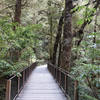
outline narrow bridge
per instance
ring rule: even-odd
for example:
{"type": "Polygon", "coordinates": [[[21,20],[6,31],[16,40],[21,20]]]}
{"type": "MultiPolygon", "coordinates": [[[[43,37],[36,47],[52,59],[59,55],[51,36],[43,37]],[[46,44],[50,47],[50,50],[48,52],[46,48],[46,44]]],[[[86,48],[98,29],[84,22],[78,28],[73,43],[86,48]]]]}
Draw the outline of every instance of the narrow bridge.
{"type": "Polygon", "coordinates": [[[77,91],[78,90],[73,88],[77,85],[76,83],[78,82],[72,80],[72,78],[65,73],[62,69],[56,67],[51,64],[50,63],[47,68],[47,65],[40,66],[34,67],[37,65],[34,65],[34,64],[29,67],[23,70],[21,73],[22,76],[20,77],[16,76],[16,75],[7,80],[6,96],[6,100],[78,100],[77,91]],[[70,82],[68,86],[68,81],[70,82]]]}

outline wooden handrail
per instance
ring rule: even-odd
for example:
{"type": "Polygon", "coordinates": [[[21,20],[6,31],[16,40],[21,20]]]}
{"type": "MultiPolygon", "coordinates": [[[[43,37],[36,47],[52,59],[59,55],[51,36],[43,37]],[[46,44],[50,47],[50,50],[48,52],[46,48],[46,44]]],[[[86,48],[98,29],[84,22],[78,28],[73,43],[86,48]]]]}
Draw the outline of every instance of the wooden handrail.
{"type": "Polygon", "coordinates": [[[75,79],[76,78],[72,75],[70,75],[70,73],[62,68],[63,67],[56,67],[58,66],[51,64],[53,63],[47,63],[50,65],[62,72],[66,75],[73,79],[74,81],[75,79]]]}
{"type": "MultiPolygon", "coordinates": [[[[20,73],[24,71],[24,70],[28,68],[34,64],[38,64],[37,63],[36,61],[35,63],[33,63],[29,66],[24,68],[20,71],[18,72],[20,73]]],[[[14,73],[10,75],[7,79],[11,79],[16,76],[16,73],[14,73]]]]}
{"type": "Polygon", "coordinates": [[[17,77],[17,75],[14,75],[8,79],[7,78],[6,92],[6,100],[15,100],[18,95],[24,86],[24,85],[26,82],[31,73],[37,64],[38,63],[33,63],[33,64],[26,68],[20,72],[22,75],[21,77],[17,77]]]}
{"type": "Polygon", "coordinates": [[[51,73],[54,77],[57,82],[63,91],[66,96],[69,97],[68,95],[71,94],[68,92],[70,92],[68,88],[69,88],[71,83],[69,82],[73,81],[73,87],[70,88],[74,89],[72,95],[74,96],[70,98],[73,98],[70,100],[78,100],[78,82],[73,76],[69,74],[70,73],[66,71],[60,67],[58,67],[54,65],[49,62],[48,64],[48,68],[51,73]],[[69,79],[72,81],[67,80],[69,79]],[[58,73],[58,77],[57,75],[58,73]]]}

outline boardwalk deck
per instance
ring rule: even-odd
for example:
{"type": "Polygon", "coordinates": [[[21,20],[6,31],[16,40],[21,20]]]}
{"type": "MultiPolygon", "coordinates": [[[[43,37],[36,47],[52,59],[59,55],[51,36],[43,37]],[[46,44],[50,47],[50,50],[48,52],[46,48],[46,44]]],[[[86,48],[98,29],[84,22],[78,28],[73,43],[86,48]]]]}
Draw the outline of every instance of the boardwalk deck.
{"type": "Polygon", "coordinates": [[[50,73],[47,68],[47,65],[43,65],[45,66],[40,66],[35,68],[35,69],[32,73],[30,77],[25,85],[23,89],[16,100],[67,100],[67,99],[61,90],[58,85],[55,81],[50,73]]]}

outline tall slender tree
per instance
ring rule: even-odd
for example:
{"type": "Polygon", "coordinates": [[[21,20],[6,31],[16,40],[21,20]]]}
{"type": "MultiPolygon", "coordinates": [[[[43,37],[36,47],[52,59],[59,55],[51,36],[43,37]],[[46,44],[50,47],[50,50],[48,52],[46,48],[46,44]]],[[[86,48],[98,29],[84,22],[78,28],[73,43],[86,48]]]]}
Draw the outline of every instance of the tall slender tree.
{"type": "Polygon", "coordinates": [[[62,14],[62,16],[60,18],[58,28],[58,32],[56,36],[56,39],[54,44],[53,53],[52,63],[55,64],[56,64],[56,60],[57,50],[59,43],[61,39],[62,32],[63,26],[64,14],[62,14]]]}
{"type": "Polygon", "coordinates": [[[15,14],[14,18],[14,22],[16,22],[20,24],[21,23],[20,18],[21,20],[21,12],[22,4],[22,0],[16,0],[15,11],[15,12],[14,16],[15,14]]]}
{"type": "Polygon", "coordinates": [[[65,0],[65,11],[64,20],[64,24],[63,39],[63,46],[62,61],[62,65],[61,63],[62,67],[64,67],[68,72],[70,69],[70,63],[71,55],[72,41],[73,37],[72,32],[72,15],[71,11],[73,7],[73,1],[71,0],[65,0]]]}
{"type": "MultiPolygon", "coordinates": [[[[17,23],[18,26],[21,22],[21,12],[22,4],[22,0],[16,0],[15,8],[14,17],[14,23],[17,23]]],[[[20,53],[21,53],[19,49],[17,48],[13,49],[12,47],[10,51],[11,60],[15,62],[19,60],[20,53]]],[[[16,26],[14,26],[14,31],[16,31],[16,26]]]]}

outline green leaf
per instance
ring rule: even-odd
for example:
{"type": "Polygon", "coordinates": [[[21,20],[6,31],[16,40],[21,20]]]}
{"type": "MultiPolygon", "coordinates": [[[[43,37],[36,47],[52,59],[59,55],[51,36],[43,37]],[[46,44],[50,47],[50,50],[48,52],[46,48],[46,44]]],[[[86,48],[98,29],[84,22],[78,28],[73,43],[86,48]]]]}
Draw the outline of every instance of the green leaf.
{"type": "Polygon", "coordinates": [[[84,19],[80,19],[77,23],[77,25],[82,25],[84,23],[84,19]]]}

